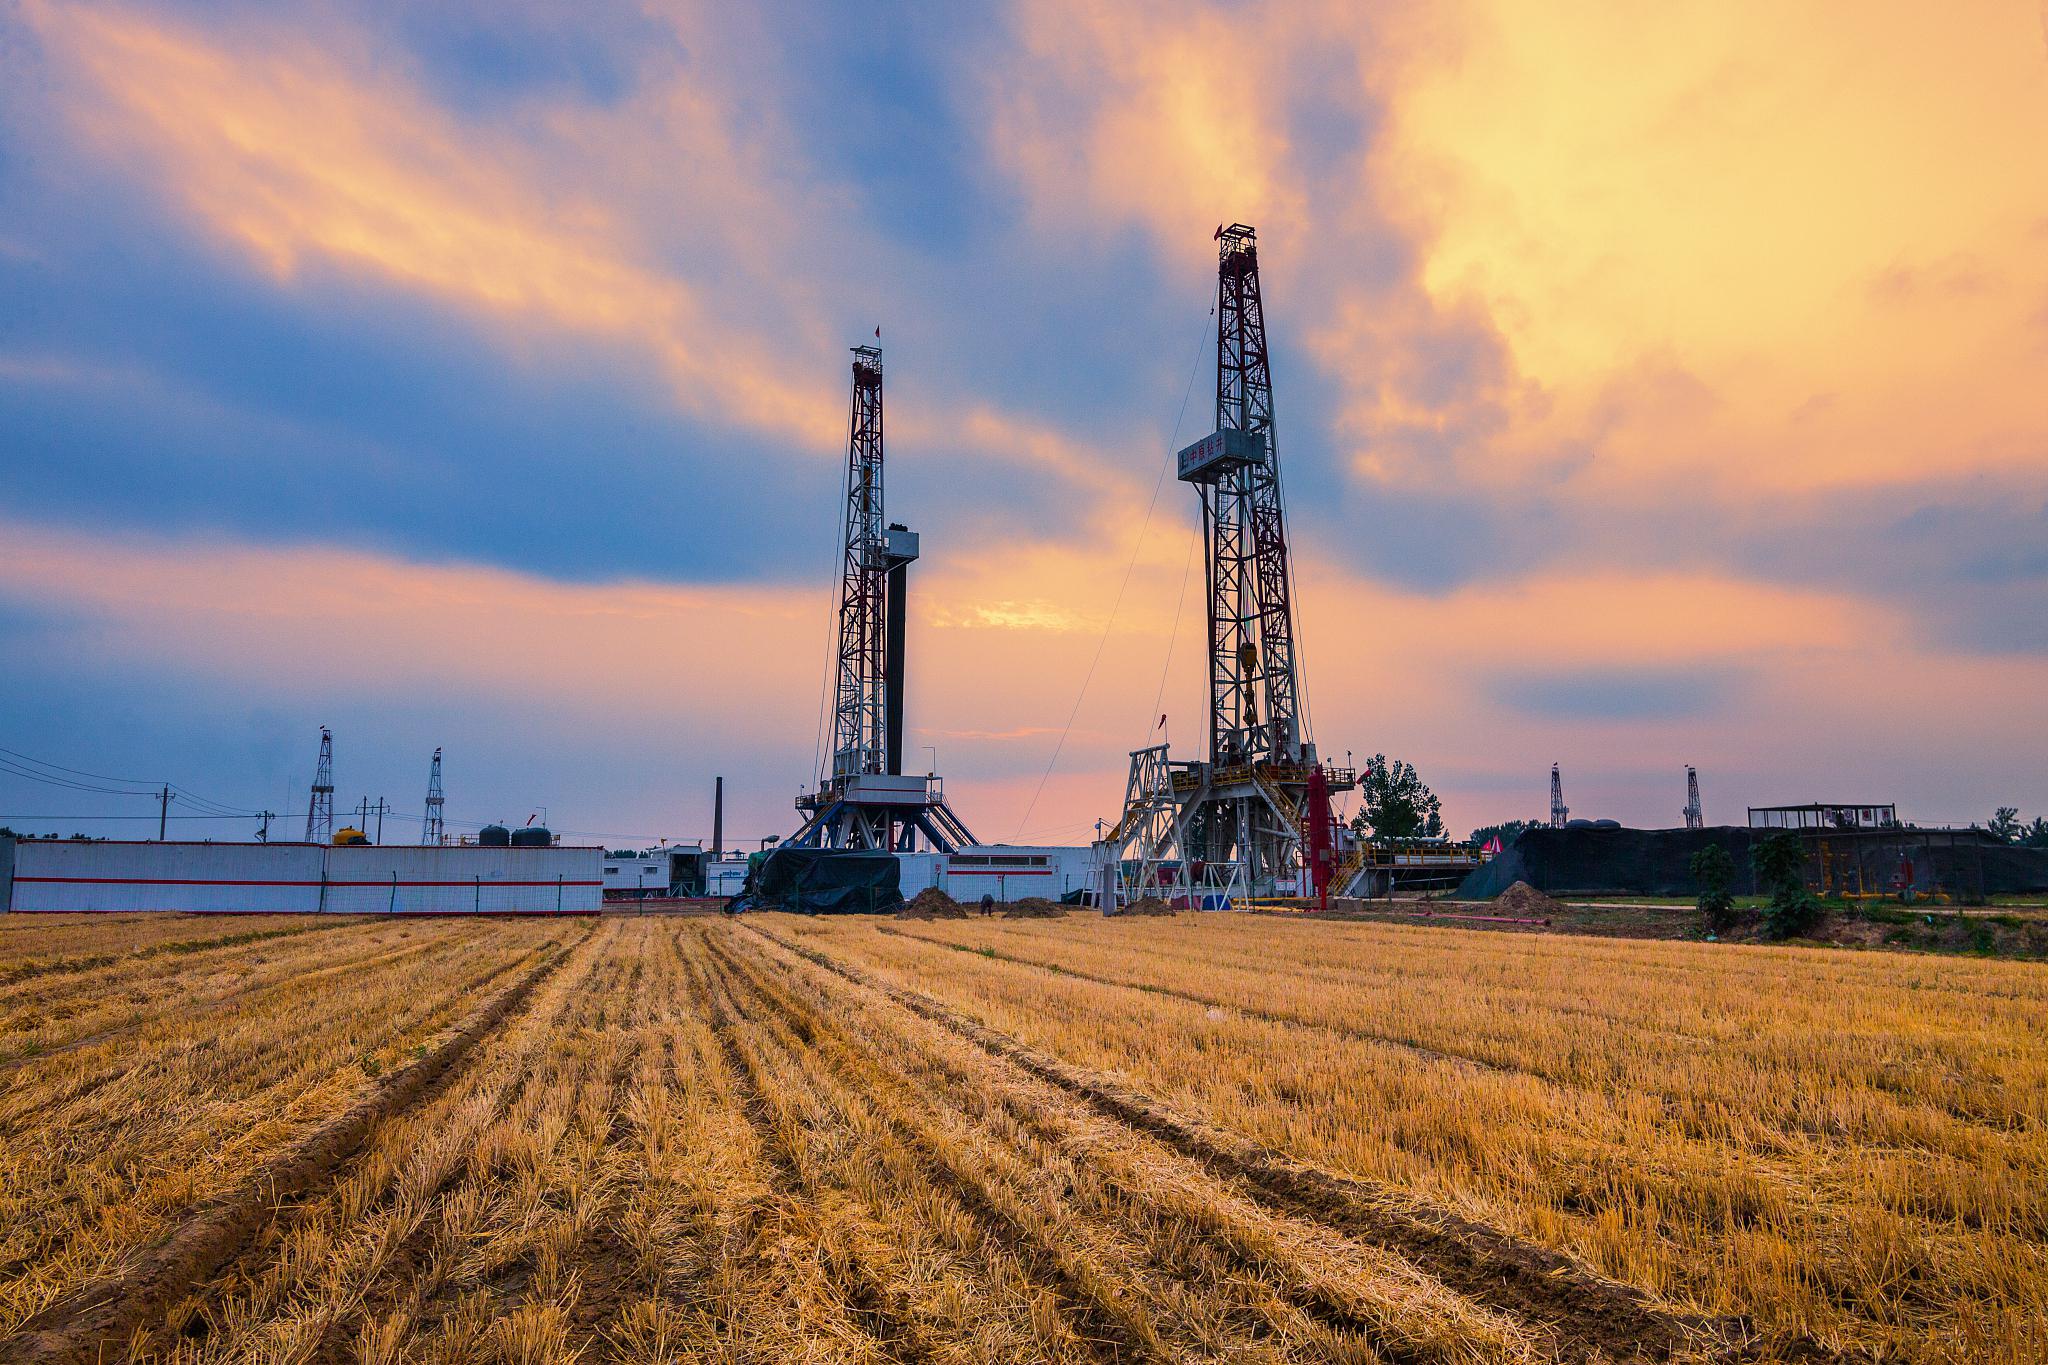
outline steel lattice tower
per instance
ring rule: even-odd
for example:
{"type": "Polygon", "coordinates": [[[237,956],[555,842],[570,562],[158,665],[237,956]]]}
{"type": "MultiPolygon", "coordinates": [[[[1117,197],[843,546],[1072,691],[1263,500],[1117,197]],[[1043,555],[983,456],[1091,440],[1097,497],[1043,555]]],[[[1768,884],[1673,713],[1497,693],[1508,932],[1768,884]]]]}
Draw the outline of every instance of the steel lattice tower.
{"type": "Polygon", "coordinates": [[[1550,827],[1563,829],[1568,821],[1569,811],[1564,801],[1559,766],[1553,763],[1550,781],[1550,827]]]}
{"type": "Polygon", "coordinates": [[[938,777],[906,778],[901,772],[905,670],[907,569],[918,557],[918,537],[904,526],[885,524],[883,378],[880,348],[866,344],[853,348],[842,572],[838,596],[838,636],[833,666],[834,698],[830,756],[816,793],[797,799],[806,821],[786,843],[797,847],[914,849],[920,834],[933,848],[949,851],[974,839],[946,803],[938,777]]]}
{"type": "Polygon", "coordinates": [[[1221,230],[1217,296],[1216,453],[1205,468],[1181,471],[1201,492],[1210,633],[1210,760],[1219,766],[1265,759],[1300,762],[1302,742],[1284,511],[1281,500],[1271,379],[1254,229],[1240,224],[1221,230]]]}
{"type": "Polygon", "coordinates": [[[311,787],[305,837],[307,843],[326,843],[331,840],[333,831],[333,800],[332,743],[330,730],[323,726],[315,777],[311,787]]]}
{"type": "Polygon", "coordinates": [[[884,456],[882,366],[879,347],[853,347],[852,382],[842,578],[840,587],[837,671],[829,780],[882,771],[886,740],[884,693],[885,605],[887,567],[884,534],[884,456]]]}
{"type": "MultiPolygon", "coordinates": [[[[1235,896],[1304,892],[1305,839],[1316,832],[1308,798],[1319,762],[1306,730],[1297,666],[1286,531],[1276,444],[1275,411],[1254,228],[1240,224],[1219,230],[1215,431],[1177,453],[1177,477],[1196,486],[1202,509],[1208,632],[1209,717],[1207,762],[1169,764],[1176,815],[1160,834],[1128,810],[1107,840],[1122,863],[1161,867],[1202,865],[1206,887],[1195,887],[1182,871],[1178,885],[1204,905],[1235,896]]],[[[1321,780],[1325,794],[1354,786],[1351,771],[1325,768],[1321,780]]],[[[1148,753],[1133,754],[1133,792],[1148,753]]]]}
{"type": "Polygon", "coordinates": [[[442,783],[442,750],[438,747],[433,751],[426,797],[421,844],[437,846],[445,843],[443,810],[445,801],[442,783]]]}
{"type": "Polygon", "coordinates": [[[1686,766],[1687,785],[1687,803],[1682,812],[1685,829],[1699,829],[1703,827],[1703,812],[1696,770],[1690,764],[1686,766]]]}

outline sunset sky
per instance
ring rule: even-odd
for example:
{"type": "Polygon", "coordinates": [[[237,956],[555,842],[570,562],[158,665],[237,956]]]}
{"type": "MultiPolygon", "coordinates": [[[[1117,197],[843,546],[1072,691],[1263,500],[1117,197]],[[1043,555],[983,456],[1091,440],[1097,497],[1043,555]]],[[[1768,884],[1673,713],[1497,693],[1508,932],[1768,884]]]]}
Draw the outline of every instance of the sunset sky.
{"type": "MultiPolygon", "coordinates": [[[[1018,3],[982,6],[634,3],[20,4],[0,16],[0,748],[96,774],[176,783],[299,832],[320,724],[336,731],[338,807],[383,795],[416,831],[429,751],[444,745],[453,820],[524,820],[618,842],[708,835],[712,775],[726,775],[729,837],[786,834],[817,761],[850,347],[883,329],[891,517],[917,528],[908,745],[984,841],[1081,842],[1120,805],[1126,761],[1164,711],[1176,750],[1199,757],[1204,699],[1195,498],[1165,461],[1212,425],[1214,227],[1258,227],[1313,733],[1325,753],[1410,759],[1444,799],[1452,829],[1543,813],[1552,761],[1576,815],[1676,825],[1687,762],[1699,766],[1709,823],[1740,823],[1748,803],[1888,800],[1927,824],[2048,813],[2048,20],[2040,0],[1927,3],[1018,3]]],[[[0,776],[0,824],[153,836],[153,803],[0,776]]],[[[180,834],[243,837],[250,821],[189,821],[180,834]]]]}

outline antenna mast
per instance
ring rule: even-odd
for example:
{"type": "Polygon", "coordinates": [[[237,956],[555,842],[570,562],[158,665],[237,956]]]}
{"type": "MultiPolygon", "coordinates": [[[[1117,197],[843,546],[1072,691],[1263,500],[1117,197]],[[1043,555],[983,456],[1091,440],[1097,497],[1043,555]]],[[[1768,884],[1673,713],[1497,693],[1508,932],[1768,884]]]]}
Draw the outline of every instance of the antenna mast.
{"type": "Polygon", "coordinates": [[[326,844],[331,840],[333,829],[333,800],[332,743],[330,730],[323,725],[315,777],[311,787],[305,837],[305,842],[326,844]]]}

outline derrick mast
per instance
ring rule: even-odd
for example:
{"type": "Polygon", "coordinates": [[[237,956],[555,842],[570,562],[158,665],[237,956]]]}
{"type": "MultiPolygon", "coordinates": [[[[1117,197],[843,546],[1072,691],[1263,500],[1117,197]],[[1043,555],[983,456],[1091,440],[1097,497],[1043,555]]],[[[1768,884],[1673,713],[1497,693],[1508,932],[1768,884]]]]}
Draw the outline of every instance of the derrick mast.
{"type": "Polygon", "coordinates": [[[1210,637],[1210,761],[1222,766],[1266,759],[1288,762],[1303,761],[1287,542],[1278,466],[1273,397],[1254,229],[1235,224],[1219,233],[1217,305],[1215,434],[1180,454],[1179,477],[1196,485],[1202,505],[1210,637]]]}
{"type": "Polygon", "coordinates": [[[1699,829],[1703,827],[1703,811],[1697,774],[1694,767],[1688,764],[1686,768],[1687,786],[1687,803],[1683,809],[1684,827],[1688,829],[1699,829]]]}
{"type": "Polygon", "coordinates": [[[333,799],[332,744],[330,731],[323,725],[315,776],[311,787],[305,837],[305,842],[326,844],[333,836],[333,799]]]}
{"type": "Polygon", "coordinates": [[[1325,829],[1328,795],[1354,787],[1355,773],[1321,765],[1309,736],[1297,664],[1288,547],[1276,442],[1275,412],[1255,230],[1238,223],[1219,231],[1214,432],[1177,453],[1177,476],[1197,489],[1202,515],[1208,637],[1209,716],[1207,761],[1170,764],[1159,748],[1135,752],[1125,815],[1106,840],[1120,867],[1136,867],[1157,884],[1205,905],[1247,896],[1308,893],[1308,849],[1331,842],[1325,829]],[[1166,791],[1175,809],[1170,823],[1157,818],[1166,791]]]}
{"type": "Polygon", "coordinates": [[[1549,823],[1552,828],[1564,828],[1568,821],[1569,810],[1564,800],[1559,765],[1553,764],[1550,780],[1550,818],[1549,823]]]}
{"type": "Polygon", "coordinates": [[[854,347],[837,636],[833,666],[833,712],[830,752],[816,792],[797,798],[805,822],[785,844],[797,847],[914,851],[920,841],[943,852],[973,842],[972,836],[946,803],[938,776],[906,777],[901,773],[906,669],[907,569],[919,556],[919,536],[902,525],[885,522],[883,371],[879,346],[854,347]]]}
{"type": "Polygon", "coordinates": [[[421,841],[423,845],[437,846],[445,843],[445,832],[443,812],[445,802],[442,783],[442,750],[438,746],[433,752],[427,789],[421,841]]]}
{"type": "Polygon", "coordinates": [[[884,459],[882,369],[879,347],[859,346],[853,355],[842,573],[839,595],[838,657],[829,781],[882,770],[887,739],[884,698],[885,608],[887,567],[884,536],[884,459]]]}

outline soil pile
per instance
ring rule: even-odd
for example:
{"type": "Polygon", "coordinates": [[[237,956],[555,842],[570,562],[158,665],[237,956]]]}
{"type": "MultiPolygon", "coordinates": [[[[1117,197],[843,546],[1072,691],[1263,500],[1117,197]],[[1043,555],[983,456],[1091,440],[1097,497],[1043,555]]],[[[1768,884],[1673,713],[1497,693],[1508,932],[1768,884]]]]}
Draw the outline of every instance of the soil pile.
{"type": "Polygon", "coordinates": [[[1517,881],[1500,894],[1492,904],[1496,912],[1506,915],[1533,918],[1547,918],[1562,912],[1566,909],[1561,903],[1542,893],[1525,881],[1517,881]]]}
{"type": "Polygon", "coordinates": [[[1176,909],[1169,903],[1157,897],[1147,896],[1125,904],[1118,913],[1127,916],[1171,916],[1177,913],[1176,909]]]}
{"type": "Polygon", "coordinates": [[[916,897],[904,903],[896,912],[898,918],[919,920],[962,919],[969,917],[969,910],[937,887],[928,887],[918,893],[916,897]]]}
{"type": "Polygon", "coordinates": [[[1064,917],[1068,908],[1042,897],[1027,897],[1008,905],[1002,913],[1005,919],[1042,919],[1064,917]]]}

